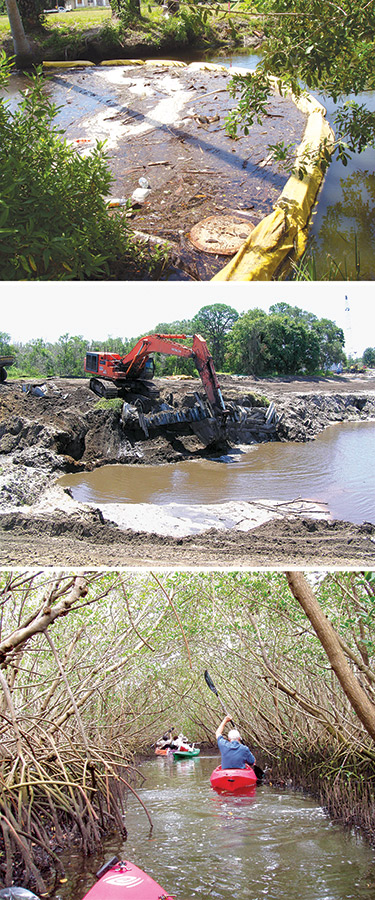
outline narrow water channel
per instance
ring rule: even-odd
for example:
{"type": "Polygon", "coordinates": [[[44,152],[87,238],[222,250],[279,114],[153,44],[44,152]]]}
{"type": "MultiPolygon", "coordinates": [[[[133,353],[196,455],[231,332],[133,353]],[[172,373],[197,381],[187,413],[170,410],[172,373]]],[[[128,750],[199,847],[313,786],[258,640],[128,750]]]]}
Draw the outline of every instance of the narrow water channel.
{"type": "Polygon", "coordinates": [[[177,762],[159,757],[140,766],[146,780],[139,793],[151,815],[154,827],[151,833],[145,813],[134,797],[129,797],[126,816],[128,839],[124,844],[113,838],[106,841],[102,856],[85,863],[86,871],[82,871],[82,858],[68,859],[68,881],[58,893],[62,900],[79,900],[92,884],[95,867],[114,854],[130,859],[151,875],[177,900],[329,900],[373,900],[375,884],[375,853],[362,840],[331,823],[315,801],[298,794],[261,785],[249,798],[215,794],[210,785],[210,774],[218,762],[218,757],[200,757],[177,762]]]}
{"type": "Polygon", "coordinates": [[[366,521],[375,522],[375,483],[371,473],[375,471],[375,422],[347,422],[327,427],[315,440],[306,444],[296,443],[268,443],[239,448],[229,456],[216,460],[195,460],[156,466],[111,465],[102,467],[91,472],[62,476],[60,485],[71,488],[75,500],[99,504],[130,503],[178,504],[180,515],[191,506],[243,500],[248,501],[263,499],[289,501],[298,498],[310,499],[326,503],[333,517],[358,524],[366,521]]]}

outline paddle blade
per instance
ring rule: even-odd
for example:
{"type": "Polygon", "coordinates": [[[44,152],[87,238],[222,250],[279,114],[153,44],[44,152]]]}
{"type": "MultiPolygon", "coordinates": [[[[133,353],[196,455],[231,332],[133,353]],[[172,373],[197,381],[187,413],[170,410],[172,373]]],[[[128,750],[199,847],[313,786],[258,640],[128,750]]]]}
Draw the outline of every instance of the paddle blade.
{"type": "Polygon", "coordinates": [[[213,693],[218,697],[218,693],[216,688],[207,670],[205,670],[204,675],[205,680],[208,686],[213,693]]]}

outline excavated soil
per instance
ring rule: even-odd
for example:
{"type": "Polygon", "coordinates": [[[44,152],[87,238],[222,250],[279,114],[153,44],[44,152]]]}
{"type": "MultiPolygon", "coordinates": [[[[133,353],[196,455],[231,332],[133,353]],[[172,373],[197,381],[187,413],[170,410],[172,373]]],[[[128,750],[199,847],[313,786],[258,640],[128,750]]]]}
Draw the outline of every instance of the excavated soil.
{"type": "Polygon", "coordinates": [[[213,530],[199,536],[174,539],[170,537],[140,534],[128,530],[124,532],[104,522],[93,512],[76,522],[66,515],[41,516],[31,520],[21,512],[14,515],[1,515],[1,565],[41,565],[117,567],[122,566],[142,567],[147,566],[175,568],[234,567],[276,568],[287,566],[317,566],[358,567],[375,559],[375,525],[356,526],[343,522],[324,523],[307,520],[296,522],[272,522],[258,528],[247,534],[230,532],[224,533],[213,530]]]}
{"type": "MultiPolygon", "coordinates": [[[[41,385],[43,397],[25,391],[21,382],[0,385],[0,562],[2,566],[26,565],[164,566],[177,568],[196,566],[275,567],[288,565],[359,566],[373,564],[375,555],[375,524],[317,520],[303,516],[274,520],[247,532],[210,530],[198,536],[176,538],[125,530],[104,519],[101,511],[75,502],[56,482],[62,473],[86,470],[111,462],[156,464],[217,455],[218,446],[207,447],[188,427],[159,429],[147,441],[141,430],[122,427],[118,410],[98,408],[97,398],[90,392],[85,379],[51,379],[41,385]]],[[[375,377],[352,376],[331,379],[259,380],[250,377],[220,376],[225,403],[239,404],[252,410],[262,409],[263,397],[275,402],[278,420],[273,434],[258,439],[309,441],[331,422],[375,419],[375,377]]],[[[163,399],[179,410],[200,387],[200,382],[190,379],[155,379],[161,396],[149,405],[158,406],[163,399]]],[[[231,443],[222,441],[221,451],[231,443]]]]}
{"type": "MultiPolygon", "coordinates": [[[[208,71],[190,66],[183,68],[164,68],[155,62],[154,66],[94,67],[80,72],[63,70],[49,77],[49,93],[59,109],[57,121],[80,154],[90,153],[97,140],[105,141],[114,180],[111,196],[126,200],[138,189],[140,176],[148,181],[150,191],[142,203],[134,202],[132,212],[125,212],[132,230],[169,243],[178,279],[208,280],[227,263],[228,256],[196,249],[188,237],[192,227],[212,216],[255,225],[271,211],[286,181],[286,175],[269,157],[268,145],[282,141],[297,147],[302,138],[307,119],[290,99],[275,94],[271,98],[262,124],[254,123],[246,136],[240,132],[234,141],[225,133],[225,118],[238,102],[227,94],[231,71],[208,71]]],[[[233,222],[229,222],[228,242],[232,238],[233,222]]],[[[215,235],[211,236],[211,246],[215,251],[215,235]]],[[[223,230],[219,220],[219,234],[223,230]]]]}

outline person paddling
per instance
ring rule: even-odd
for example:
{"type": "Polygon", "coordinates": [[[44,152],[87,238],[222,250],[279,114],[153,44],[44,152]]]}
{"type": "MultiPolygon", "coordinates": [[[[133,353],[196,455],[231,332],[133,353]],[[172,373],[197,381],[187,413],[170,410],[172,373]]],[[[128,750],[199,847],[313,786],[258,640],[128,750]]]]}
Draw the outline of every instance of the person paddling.
{"type": "Polygon", "coordinates": [[[228,739],[223,737],[223,732],[227,724],[232,721],[231,715],[226,715],[217,729],[215,735],[221,755],[221,763],[222,769],[237,769],[246,768],[247,765],[253,766],[256,761],[255,757],[247,746],[241,743],[241,736],[237,729],[231,729],[228,733],[228,739]]]}
{"type": "Polygon", "coordinates": [[[156,741],[156,747],[163,749],[174,746],[174,742],[177,738],[173,736],[173,726],[170,726],[166,733],[162,734],[164,735],[156,741]]]}

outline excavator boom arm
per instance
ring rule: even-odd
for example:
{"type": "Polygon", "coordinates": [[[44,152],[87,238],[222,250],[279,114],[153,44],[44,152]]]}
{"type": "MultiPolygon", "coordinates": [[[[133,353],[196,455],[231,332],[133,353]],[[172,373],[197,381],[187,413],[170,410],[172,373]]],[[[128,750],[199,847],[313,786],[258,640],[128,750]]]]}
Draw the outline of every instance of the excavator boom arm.
{"type": "Polygon", "coordinates": [[[156,334],[141,338],[128,354],[122,358],[121,362],[127,370],[127,375],[131,373],[136,377],[136,372],[141,371],[148,356],[152,353],[158,352],[167,355],[172,355],[184,358],[190,358],[192,355],[192,351],[178,343],[177,340],[185,339],[187,335],[172,335],[156,334]]]}
{"type": "Polygon", "coordinates": [[[193,340],[193,345],[192,350],[194,359],[209,401],[216,412],[223,412],[225,407],[219,384],[211,355],[209,352],[206,341],[199,335],[195,334],[193,340]]]}
{"type": "Polygon", "coordinates": [[[211,355],[208,349],[206,341],[198,334],[194,335],[191,349],[183,345],[178,341],[186,339],[186,335],[163,334],[153,334],[141,338],[126,356],[121,357],[116,354],[96,353],[86,355],[85,371],[103,378],[114,381],[115,384],[142,377],[149,356],[154,353],[158,353],[193,359],[199,373],[209,401],[215,413],[219,414],[226,410],[211,355]]]}

